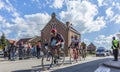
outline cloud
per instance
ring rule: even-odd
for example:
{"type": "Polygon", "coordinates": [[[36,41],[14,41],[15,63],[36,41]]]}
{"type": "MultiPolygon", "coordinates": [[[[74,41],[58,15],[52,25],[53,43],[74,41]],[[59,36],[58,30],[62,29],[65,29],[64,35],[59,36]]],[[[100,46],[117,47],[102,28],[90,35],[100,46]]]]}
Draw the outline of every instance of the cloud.
{"type": "Polygon", "coordinates": [[[14,30],[16,31],[17,35],[16,33],[16,35],[19,40],[19,38],[28,37],[32,37],[36,35],[40,35],[40,31],[47,23],[50,19],[50,16],[46,13],[35,13],[37,14],[25,15],[24,16],[24,20],[23,18],[19,18],[19,17],[13,20],[13,22],[16,24],[12,27],[14,32],[14,30]],[[18,29],[16,30],[15,29],[18,29]]]}
{"type": "Polygon", "coordinates": [[[51,7],[58,9],[61,9],[63,5],[64,1],[65,0],[54,0],[54,1],[51,7]]]}
{"type": "Polygon", "coordinates": [[[38,24],[45,25],[50,19],[51,18],[50,15],[49,15],[46,13],[37,13],[35,14],[27,15],[23,16],[25,17],[26,20],[27,18],[27,22],[31,24],[38,24]]]}
{"type": "Polygon", "coordinates": [[[97,6],[87,1],[83,1],[78,0],[74,1],[66,1],[66,5],[67,9],[66,11],[61,11],[59,14],[60,17],[62,21],[67,22],[65,21],[70,21],[75,28],[79,31],[83,33],[87,33],[101,30],[103,28],[106,26],[106,21],[105,23],[104,17],[97,17],[95,20],[94,18],[98,13],[98,11],[97,6]]]}
{"type": "Polygon", "coordinates": [[[6,19],[4,17],[0,16],[0,25],[1,23],[0,27],[3,28],[8,28],[12,26],[13,25],[6,21],[6,19]]]}
{"type": "Polygon", "coordinates": [[[109,2],[108,0],[96,0],[98,1],[98,5],[99,7],[103,6],[107,6],[109,2]]]}
{"type": "Polygon", "coordinates": [[[84,40],[83,38],[83,42],[84,42],[88,45],[92,42],[90,40],[85,38],[84,40]]]}
{"type": "Polygon", "coordinates": [[[20,16],[18,12],[17,11],[10,2],[9,0],[4,0],[4,2],[1,0],[0,1],[0,9],[2,9],[8,11],[13,17],[20,16]]]}
{"type": "Polygon", "coordinates": [[[4,20],[2,16],[0,14],[0,22],[2,22],[4,20]]]}
{"type": "Polygon", "coordinates": [[[7,38],[8,37],[11,35],[9,34],[13,32],[9,29],[9,28],[13,27],[11,26],[13,25],[6,21],[6,19],[4,17],[0,16],[0,34],[1,36],[2,32],[4,32],[7,38]]]}
{"type": "Polygon", "coordinates": [[[1,10],[4,6],[4,3],[0,0],[0,8],[1,10]]]}
{"type": "MultiPolygon", "coordinates": [[[[26,15],[25,14],[22,18],[20,15],[10,2],[9,0],[5,0],[4,2],[0,1],[0,4],[5,3],[5,4],[4,6],[0,5],[0,7],[3,7],[4,9],[4,10],[8,11],[11,16],[13,16],[13,18],[11,18],[10,22],[5,19],[3,18],[5,17],[0,16],[0,23],[1,23],[0,27],[0,31],[5,33],[8,38],[11,37],[17,38],[18,39],[26,37],[32,37],[36,35],[40,35],[40,31],[47,23],[50,19],[50,18],[49,14],[45,13],[38,13],[26,15]]],[[[37,2],[39,1],[37,0],[37,1],[35,0],[37,2]]]]}
{"type": "Polygon", "coordinates": [[[112,37],[106,37],[103,35],[101,35],[97,37],[94,42],[97,46],[98,47],[102,47],[100,46],[107,48],[107,47],[110,48],[112,39],[110,38],[112,37]]]}
{"type": "Polygon", "coordinates": [[[46,4],[50,4],[49,0],[45,0],[46,4]]]}
{"type": "MultiPolygon", "coordinates": [[[[104,16],[106,21],[110,23],[111,22],[113,22],[115,24],[119,24],[120,23],[119,19],[120,21],[120,16],[119,18],[120,14],[119,16],[120,12],[119,14],[120,8],[120,1],[114,0],[115,1],[109,0],[106,0],[102,1],[102,3],[106,3],[106,5],[103,4],[102,6],[104,6],[105,10],[105,12],[106,16],[104,16]]],[[[102,0],[98,0],[98,2],[100,1],[102,0]]],[[[104,10],[103,9],[103,11],[104,11],[104,10]]]]}
{"type": "Polygon", "coordinates": [[[112,12],[112,7],[109,7],[106,11],[107,18],[112,18],[114,14],[113,10],[112,12]]]}
{"type": "Polygon", "coordinates": [[[32,2],[34,2],[37,6],[40,10],[43,6],[44,8],[44,3],[41,3],[40,0],[32,0],[32,2]]]}
{"type": "Polygon", "coordinates": [[[12,21],[14,24],[9,24],[11,23],[6,22],[3,24],[1,24],[5,26],[3,27],[2,26],[2,30],[4,28],[5,30],[4,31],[7,36],[9,35],[7,34],[13,33],[11,35],[17,39],[24,38],[32,37],[36,35],[40,35],[40,30],[47,24],[50,19],[50,16],[46,13],[35,13],[37,14],[25,15],[24,14],[24,18],[18,17],[17,16],[14,20],[13,18],[12,21]]]}
{"type": "MultiPolygon", "coordinates": [[[[9,0],[5,0],[3,3],[1,0],[0,3],[2,2],[4,5],[4,3],[6,4],[2,7],[0,4],[0,8],[1,6],[4,10],[8,11],[8,12],[13,18],[12,17],[10,21],[8,21],[3,17],[0,15],[0,25],[1,23],[0,27],[0,31],[5,33],[7,38],[11,39],[15,38],[13,39],[18,39],[28,37],[32,37],[36,35],[40,35],[40,31],[47,23],[50,19],[50,15],[46,13],[38,13],[26,15],[25,14],[22,18],[20,15],[10,2],[9,0]]],[[[38,0],[37,1],[38,3],[38,0]]]]}
{"type": "Polygon", "coordinates": [[[118,3],[115,3],[115,5],[120,11],[120,3],[116,2],[118,3]]]}
{"type": "Polygon", "coordinates": [[[7,29],[4,31],[6,36],[8,37],[11,32],[11,30],[7,29]]]}
{"type": "Polygon", "coordinates": [[[34,30],[37,30],[38,34],[42,28],[47,24],[51,17],[49,14],[45,13],[35,13],[37,14],[26,15],[24,16],[29,26],[32,26],[34,30]]]}
{"type": "Polygon", "coordinates": [[[116,15],[115,18],[115,22],[116,24],[120,24],[120,15],[116,15]]]}
{"type": "MultiPolygon", "coordinates": [[[[113,1],[111,0],[97,0],[98,4],[99,7],[104,6],[109,6],[113,4],[113,1]]],[[[116,0],[114,0],[114,2],[119,2],[116,0]]]]}
{"type": "Polygon", "coordinates": [[[117,14],[112,17],[114,18],[111,18],[111,22],[112,21],[116,24],[120,24],[120,15],[118,14],[117,14]]]}
{"type": "Polygon", "coordinates": [[[100,6],[103,6],[103,1],[105,0],[97,0],[98,2],[99,7],[100,6]]]}
{"type": "Polygon", "coordinates": [[[39,0],[31,0],[34,2],[39,2],[39,0]]]}
{"type": "Polygon", "coordinates": [[[107,36],[103,35],[99,35],[99,36],[95,38],[94,42],[97,46],[98,47],[103,46],[101,47],[111,48],[112,42],[112,38],[114,35],[117,39],[116,33],[117,34],[116,32],[115,34],[107,36]]]}
{"type": "Polygon", "coordinates": [[[100,31],[101,29],[106,27],[106,25],[105,21],[103,17],[99,17],[94,21],[86,23],[86,31],[83,32],[91,32],[100,31]]]}

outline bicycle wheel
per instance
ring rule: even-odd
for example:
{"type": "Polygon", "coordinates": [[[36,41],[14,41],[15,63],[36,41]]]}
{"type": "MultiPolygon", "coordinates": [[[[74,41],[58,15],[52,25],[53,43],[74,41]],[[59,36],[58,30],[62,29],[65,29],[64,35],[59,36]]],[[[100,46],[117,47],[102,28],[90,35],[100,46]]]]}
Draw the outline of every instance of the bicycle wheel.
{"type": "Polygon", "coordinates": [[[58,63],[58,65],[63,65],[65,61],[65,55],[64,50],[61,50],[59,54],[58,63]]]}
{"type": "Polygon", "coordinates": [[[49,53],[44,53],[44,55],[42,57],[42,62],[41,60],[42,63],[41,64],[43,69],[46,70],[51,68],[53,64],[53,54],[52,56],[51,52],[47,52],[49,53]]]}

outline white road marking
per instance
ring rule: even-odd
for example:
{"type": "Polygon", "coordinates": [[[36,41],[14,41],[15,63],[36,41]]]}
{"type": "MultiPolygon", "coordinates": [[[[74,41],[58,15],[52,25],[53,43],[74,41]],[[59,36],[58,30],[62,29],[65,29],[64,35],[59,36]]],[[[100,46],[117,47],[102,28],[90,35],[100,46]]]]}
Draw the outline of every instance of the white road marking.
{"type": "Polygon", "coordinates": [[[97,68],[94,72],[110,72],[110,68],[104,67],[105,66],[101,66],[97,68]]]}

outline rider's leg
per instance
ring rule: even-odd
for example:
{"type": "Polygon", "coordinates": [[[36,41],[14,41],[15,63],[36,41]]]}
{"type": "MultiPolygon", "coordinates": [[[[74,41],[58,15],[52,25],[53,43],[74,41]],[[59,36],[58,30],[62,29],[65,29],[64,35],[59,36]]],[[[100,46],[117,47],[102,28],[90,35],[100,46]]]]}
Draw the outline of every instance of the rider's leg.
{"type": "Polygon", "coordinates": [[[60,48],[57,49],[58,59],[60,59],[60,48]]]}
{"type": "Polygon", "coordinates": [[[75,47],[74,52],[75,50],[75,54],[74,57],[75,55],[74,59],[77,63],[78,56],[78,52],[76,51],[78,51],[75,47]]]}
{"type": "Polygon", "coordinates": [[[56,64],[57,54],[57,50],[55,48],[53,52],[54,52],[53,56],[54,54],[54,64],[56,64]]]}
{"type": "Polygon", "coordinates": [[[74,47],[73,52],[73,57],[75,61],[76,58],[76,51],[74,47]]]}

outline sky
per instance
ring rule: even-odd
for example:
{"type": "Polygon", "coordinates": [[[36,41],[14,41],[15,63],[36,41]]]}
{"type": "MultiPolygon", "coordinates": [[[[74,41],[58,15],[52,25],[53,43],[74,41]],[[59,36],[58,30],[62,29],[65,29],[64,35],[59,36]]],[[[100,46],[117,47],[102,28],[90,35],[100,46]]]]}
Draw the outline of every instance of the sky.
{"type": "Polygon", "coordinates": [[[21,38],[23,38],[32,37],[36,35],[40,35],[40,32],[48,22],[51,18],[51,14],[54,12],[56,13],[56,17],[61,21],[64,23],[66,23],[66,21],[69,21],[75,29],[79,31],[81,34],[81,40],[85,42],[87,45],[91,43],[91,42],[95,44],[98,47],[102,46],[106,48],[110,48],[111,46],[112,37],[119,33],[120,29],[120,0],[0,0],[0,35],[4,32],[6,36],[6,38],[11,39],[18,40],[21,38]]]}

